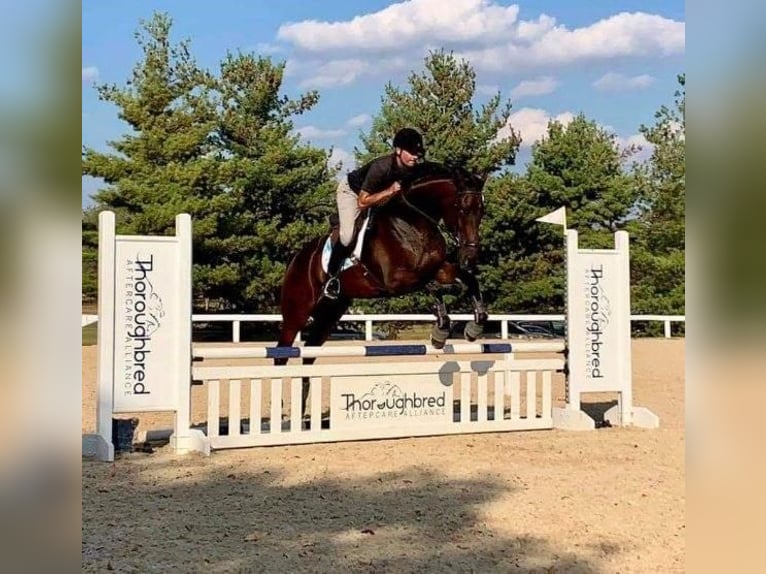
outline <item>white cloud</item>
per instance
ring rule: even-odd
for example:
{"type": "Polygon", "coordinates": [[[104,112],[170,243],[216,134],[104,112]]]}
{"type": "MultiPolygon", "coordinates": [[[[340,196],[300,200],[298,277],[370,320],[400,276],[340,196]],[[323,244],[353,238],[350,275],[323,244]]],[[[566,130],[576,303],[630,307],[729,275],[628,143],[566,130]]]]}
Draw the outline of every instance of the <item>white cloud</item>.
{"type": "Polygon", "coordinates": [[[635,145],[643,147],[646,147],[651,145],[646,139],[643,134],[637,133],[624,138],[617,136],[617,141],[621,147],[626,147],[630,145],[635,145]]]}
{"type": "Polygon", "coordinates": [[[361,114],[351,118],[347,121],[345,125],[351,128],[360,127],[367,124],[371,121],[371,116],[367,114],[361,114]]]}
{"type": "Polygon", "coordinates": [[[355,157],[352,153],[338,147],[334,147],[328,160],[328,166],[333,167],[340,163],[341,164],[341,168],[337,175],[337,179],[344,177],[348,171],[352,170],[356,165],[355,157]]]}
{"type": "Polygon", "coordinates": [[[98,79],[99,75],[99,71],[97,67],[93,66],[86,67],[82,67],[82,83],[93,83],[98,79]]]}
{"type": "Polygon", "coordinates": [[[285,48],[282,46],[275,44],[263,42],[259,42],[256,46],[254,50],[256,53],[263,54],[276,54],[284,52],[285,48]]]}
{"type": "Polygon", "coordinates": [[[648,87],[656,80],[651,76],[647,74],[629,77],[619,73],[609,72],[604,75],[592,84],[595,89],[602,91],[620,91],[636,89],[643,89],[648,87]]]}
{"type": "Polygon", "coordinates": [[[654,147],[651,143],[646,140],[643,134],[637,133],[624,138],[620,136],[615,136],[616,142],[621,149],[631,146],[638,146],[640,149],[630,159],[641,162],[648,160],[651,157],[654,147]]]}
{"type": "Polygon", "coordinates": [[[341,86],[350,84],[369,68],[369,64],[364,61],[356,59],[342,59],[328,62],[317,67],[312,61],[303,66],[295,66],[290,72],[298,74],[300,69],[311,69],[310,75],[300,82],[300,87],[326,87],[341,86]]]}
{"type": "Polygon", "coordinates": [[[279,39],[290,42],[302,51],[323,53],[357,51],[369,52],[392,51],[407,52],[410,47],[445,42],[495,41],[502,38],[517,20],[519,9],[517,5],[506,7],[494,4],[487,0],[409,0],[393,4],[379,11],[355,17],[351,21],[334,22],[306,21],[281,25],[277,35],[279,39]]]}
{"type": "Polygon", "coordinates": [[[333,129],[325,129],[312,125],[304,126],[293,130],[303,138],[309,140],[326,140],[346,136],[351,128],[358,128],[370,122],[372,117],[367,114],[360,114],[350,118],[344,123],[344,127],[333,129]]]}
{"type": "Polygon", "coordinates": [[[572,113],[567,111],[552,117],[547,111],[537,108],[523,108],[511,114],[507,124],[499,130],[495,140],[501,140],[509,137],[510,133],[509,124],[522,139],[521,147],[530,147],[536,142],[540,140],[547,132],[548,125],[551,120],[555,120],[565,125],[569,124],[576,116],[572,113]]]}
{"type": "Polygon", "coordinates": [[[311,125],[298,128],[294,131],[300,134],[302,138],[310,140],[330,139],[343,136],[347,133],[342,129],[322,129],[312,125],[311,125]]]}
{"type": "Polygon", "coordinates": [[[685,52],[685,23],[653,14],[638,12],[616,14],[582,27],[569,29],[545,13],[531,20],[520,20],[518,5],[503,6],[490,0],[406,0],[377,11],[357,16],[350,20],[333,22],[312,20],[286,24],[280,27],[277,36],[296,51],[295,60],[299,61],[304,86],[323,87],[349,84],[364,75],[409,69],[431,49],[443,47],[468,60],[477,72],[504,72],[564,66],[577,62],[623,58],[655,58],[685,52]],[[352,53],[356,59],[342,59],[352,53]]]}
{"type": "Polygon", "coordinates": [[[489,96],[494,96],[500,91],[500,87],[497,85],[492,85],[480,84],[476,86],[476,93],[479,94],[489,96]]]}
{"type": "Polygon", "coordinates": [[[511,90],[510,95],[517,98],[528,96],[544,95],[554,92],[559,84],[552,76],[543,76],[532,80],[524,80],[511,90]]]}

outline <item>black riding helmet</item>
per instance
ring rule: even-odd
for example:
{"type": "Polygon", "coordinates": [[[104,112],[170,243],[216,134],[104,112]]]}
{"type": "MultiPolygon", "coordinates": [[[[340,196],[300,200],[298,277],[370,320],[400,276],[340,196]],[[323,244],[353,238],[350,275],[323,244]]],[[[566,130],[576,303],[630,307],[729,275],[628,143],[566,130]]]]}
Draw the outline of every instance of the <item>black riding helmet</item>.
{"type": "Polygon", "coordinates": [[[419,157],[423,157],[425,153],[422,135],[416,130],[412,128],[401,128],[395,135],[393,142],[393,147],[402,149],[410,153],[419,157]]]}

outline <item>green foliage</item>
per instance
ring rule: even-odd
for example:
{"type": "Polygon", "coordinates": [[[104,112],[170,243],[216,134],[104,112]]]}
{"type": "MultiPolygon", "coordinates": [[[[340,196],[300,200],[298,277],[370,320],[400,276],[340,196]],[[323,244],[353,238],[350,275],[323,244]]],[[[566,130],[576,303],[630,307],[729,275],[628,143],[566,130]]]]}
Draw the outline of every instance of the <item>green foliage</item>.
{"type": "Polygon", "coordinates": [[[535,218],[546,212],[537,206],[537,194],[525,177],[515,174],[507,174],[488,183],[485,189],[488,209],[482,227],[482,256],[481,277],[486,299],[492,312],[561,312],[563,306],[564,288],[564,255],[561,245],[560,233],[555,228],[535,222],[535,218]]]}
{"type": "Polygon", "coordinates": [[[685,81],[685,75],[679,75],[674,107],[663,106],[656,112],[654,126],[641,125],[640,131],[653,146],[651,157],[646,163],[633,165],[640,197],[638,215],[629,227],[633,241],[631,259],[632,308],[634,313],[657,314],[683,314],[685,307],[685,81]]]}
{"type": "MultiPolygon", "coordinates": [[[[473,104],[476,85],[474,69],[465,61],[456,59],[452,53],[439,51],[430,53],[425,59],[423,72],[410,74],[406,88],[399,88],[390,84],[386,85],[380,113],[374,120],[370,132],[361,137],[364,149],[355,149],[358,162],[362,163],[390,151],[393,134],[403,126],[415,127],[423,134],[429,160],[460,166],[481,176],[485,176],[514,164],[520,140],[514,130],[506,128],[507,137],[498,139],[497,133],[507,125],[511,109],[510,101],[501,104],[501,97],[499,93],[477,111],[473,104]]],[[[409,296],[372,302],[356,302],[357,308],[386,312],[426,312],[434,302],[430,296],[420,293],[409,296]]],[[[461,300],[462,306],[452,310],[470,311],[470,303],[461,300]]],[[[447,296],[444,301],[451,306],[457,301],[453,296],[447,296]]]]}
{"type": "MultiPolygon", "coordinates": [[[[280,94],[285,65],[250,54],[227,54],[217,74],[200,69],[191,55],[189,42],[170,43],[171,20],[166,14],[156,14],[135,36],[144,53],[125,86],[98,85],[99,98],[114,104],[132,132],[109,144],[113,151],[106,153],[91,149],[83,150],[82,173],[103,179],[107,185],[95,195],[96,210],[115,210],[120,233],[145,234],[172,233],[175,215],[184,212],[192,214],[194,242],[194,298],[238,310],[264,311],[277,309],[281,279],[289,259],[303,240],[325,228],[326,216],[334,209],[332,172],[327,168],[328,152],[302,145],[292,132],[292,117],[312,108],[319,98],[313,91],[294,100],[280,94]]],[[[91,221],[83,223],[83,258],[88,267],[92,258],[91,221]]]]}
{"type": "Polygon", "coordinates": [[[506,125],[511,112],[510,100],[501,105],[500,93],[476,111],[472,102],[476,89],[475,72],[468,62],[456,59],[452,53],[440,51],[430,53],[425,59],[425,71],[410,74],[407,89],[397,88],[390,83],[386,85],[380,113],[374,120],[370,132],[362,136],[363,150],[355,149],[357,160],[361,163],[390,151],[393,134],[402,127],[415,127],[423,134],[429,160],[461,166],[479,175],[485,176],[514,163],[520,140],[517,134],[510,129],[505,139],[496,141],[497,132],[506,125]]]}
{"type": "Polygon", "coordinates": [[[550,122],[546,136],[532,147],[532,157],[526,175],[505,174],[486,185],[487,211],[482,231],[482,282],[490,308],[497,312],[560,313],[564,311],[565,289],[565,258],[561,228],[538,223],[535,219],[563,206],[567,208],[568,225],[579,230],[587,247],[612,247],[613,241],[612,232],[623,224],[635,200],[635,192],[632,177],[622,169],[625,156],[612,135],[581,114],[565,125],[557,121],[550,122]]]}
{"type": "Polygon", "coordinates": [[[535,195],[535,204],[540,207],[542,214],[562,206],[567,208],[569,226],[577,229],[583,234],[586,244],[589,240],[599,244],[611,241],[611,234],[618,229],[625,220],[636,199],[633,178],[623,170],[624,155],[619,148],[614,136],[580,113],[567,126],[555,120],[549,124],[547,136],[533,146],[532,161],[528,168],[527,179],[535,195]]]}
{"type": "Polygon", "coordinates": [[[92,209],[83,210],[82,221],[82,303],[93,303],[97,301],[98,297],[98,230],[97,213],[92,209]]]}
{"type": "MultiPolygon", "coordinates": [[[[320,97],[315,91],[291,99],[281,93],[285,65],[251,54],[226,54],[215,73],[201,69],[193,59],[188,41],[175,44],[170,41],[172,22],[166,14],[156,14],[135,33],[143,54],[125,85],[97,85],[100,98],[114,105],[130,130],[104,151],[84,148],[81,173],[103,179],[105,185],[94,197],[96,205],[82,213],[83,301],[93,301],[97,295],[96,260],[98,211],[115,210],[120,234],[172,234],[176,213],[191,213],[194,227],[194,301],[239,311],[277,311],[280,283],[291,257],[306,240],[326,230],[326,217],[334,211],[335,172],[327,167],[329,152],[302,144],[293,131],[292,118],[313,108],[320,97]]],[[[565,287],[562,229],[538,223],[535,218],[566,206],[570,226],[579,230],[585,247],[612,247],[614,230],[628,228],[632,238],[633,313],[684,313],[685,119],[685,77],[680,75],[675,107],[660,107],[653,126],[641,126],[640,131],[654,147],[649,160],[626,171],[625,164],[634,150],[620,150],[614,136],[581,114],[566,125],[552,120],[544,138],[534,145],[526,174],[510,173],[521,141],[509,122],[511,104],[498,94],[477,110],[473,105],[476,83],[473,67],[449,53],[437,50],[425,58],[423,70],[409,75],[406,87],[385,86],[379,114],[355,151],[359,163],[391,151],[391,138],[398,128],[412,125],[424,134],[429,159],[464,167],[488,178],[485,187],[486,213],[482,226],[481,283],[491,312],[562,313],[565,287]]],[[[434,301],[423,292],[406,297],[355,302],[355,309],[407,313],[427,311],[434,301]]],[[[451,312],[470,311],[470,302],[446,297],[451,312]]]]}

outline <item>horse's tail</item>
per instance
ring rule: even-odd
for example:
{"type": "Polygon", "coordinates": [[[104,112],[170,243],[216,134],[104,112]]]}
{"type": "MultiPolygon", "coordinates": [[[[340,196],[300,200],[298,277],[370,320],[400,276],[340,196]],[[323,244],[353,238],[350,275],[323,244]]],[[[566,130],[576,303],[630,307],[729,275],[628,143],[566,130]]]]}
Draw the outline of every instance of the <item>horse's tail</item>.
{"type": "Polygon", "coordinates": [[[278,346],[291,346],[300,330],[305,327],[320,295],[323,284],[323,279],[321,265],[321,247],[326,237],[320,237],[305,244],[294,257],[287,268],[282,284],[281,299],[282,326],[279,339],[278,346]]]}

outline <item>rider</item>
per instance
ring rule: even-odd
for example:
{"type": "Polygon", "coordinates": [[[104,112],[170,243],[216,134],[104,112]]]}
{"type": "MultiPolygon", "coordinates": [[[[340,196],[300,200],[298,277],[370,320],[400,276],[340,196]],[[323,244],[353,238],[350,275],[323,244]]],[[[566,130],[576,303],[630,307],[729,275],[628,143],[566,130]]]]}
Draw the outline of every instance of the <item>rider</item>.
{"type": "Polygon", "coordinates": [[[393,140],[393,152],[377,158],[351,172],[338,185],[336,196],[340,223],[339,230],[339,239],[334,243],[328,266],[328,278],[324,287],[324,296],[333,299],[339,297],[340,288],[339,275],[342,262],[350,253],[356,218],[363,209],[384,204],[399,193],[401,189],[400,181],[407,171],[413,168],[425,154],[422,135],[414,128],[404,127],[397,132],[393,140]]]}

